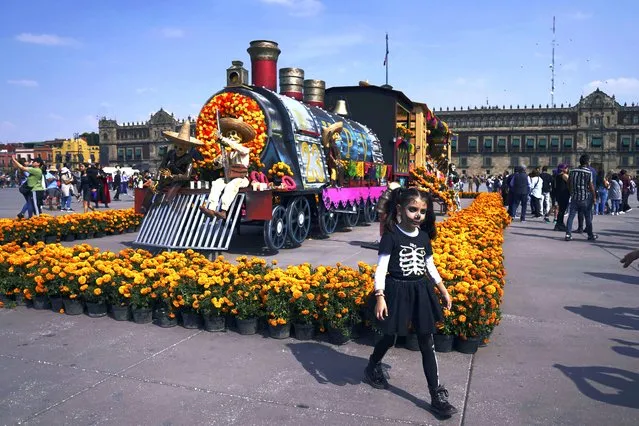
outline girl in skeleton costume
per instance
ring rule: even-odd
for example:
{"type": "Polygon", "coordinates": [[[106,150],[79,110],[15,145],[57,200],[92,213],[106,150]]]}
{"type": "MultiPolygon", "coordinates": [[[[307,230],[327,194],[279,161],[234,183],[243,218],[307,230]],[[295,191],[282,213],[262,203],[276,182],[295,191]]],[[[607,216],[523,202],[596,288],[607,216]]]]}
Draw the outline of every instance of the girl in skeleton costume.
{"type": "Polygon", "coordinates": [[[419,346],[422,356],[422,362],[431,397],[431,406],[434,413],[443,417],[450,417],[458,411],[447,400],[448,392],[444,386],[439,383],[437,362],[432,334],[436,331],[436,323],[443,320],[442,308],[433,287],[437,286],[448,308],[451,308],[451,299],[434,264],[432,253],[431,240],[436,237],[435,218],[430,195],[415,188],[398,188],[393,190],[385,208],[386,212],[385,231],[380,241],[378,262],[375,278],[375,316],[384,336],[375,346],[365,371],[365,381],[375,388],[387,389],[389,385],[381,366],[381,361],[387,351],[394,343],[395,335],[406,335],[411,331],[417,334],[419,346]]]}

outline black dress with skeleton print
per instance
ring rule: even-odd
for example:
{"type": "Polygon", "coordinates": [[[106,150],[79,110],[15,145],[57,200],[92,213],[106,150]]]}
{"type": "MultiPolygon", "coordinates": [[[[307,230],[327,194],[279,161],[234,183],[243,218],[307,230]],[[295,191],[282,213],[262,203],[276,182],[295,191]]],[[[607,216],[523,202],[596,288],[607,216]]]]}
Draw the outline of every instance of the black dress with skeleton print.
{"type": "Polygon", "coordinates": [[[388,273],[394,278],[402,280],[413,280],[422,279],[426,273],[426,259],[433,254],[431,243],[427,234],[420,230],[417,236],[413,237],[407,235],[395,228],[393,232],[385,232],[381,239],[379,247],[379,255],[386,254],[390,254],[390,258],[388,268],[388,273]]]}
{"type": "Polygon", "coordinates": [[[429,237],[426,233],[420,230],[416,236],[412,237],[405,234],[399,229],[394,229],[393,232],[385,232],[380,242],[379,255],[390,255],[385,283],[385,298],[388,310],[388,316],[378,324],[379,329],[385,334],[407,335],[408,333],[427,334],[436,332],[436,323],[443,320],[442,308],[434,289],[435,283],[427,272],[427,258],[432,256],[432,249],[429,237]]]}

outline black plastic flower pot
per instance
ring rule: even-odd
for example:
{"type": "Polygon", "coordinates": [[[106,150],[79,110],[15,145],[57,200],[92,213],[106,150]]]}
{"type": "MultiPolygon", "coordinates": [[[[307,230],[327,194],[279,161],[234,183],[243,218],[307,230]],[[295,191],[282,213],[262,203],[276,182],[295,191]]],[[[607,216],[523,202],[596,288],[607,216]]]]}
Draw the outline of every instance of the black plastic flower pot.
{"type": "Polygon", "coordinates": [[[455,338],[453,335],[433,334],[434,341],[435,351],[442,353],[453,352],[453,346],[455,338]]]}
{"type": "Polygon", "coordinates": [[[49,298],[45,295],[36,295],[33,299],[33,308],[37,310],[41,310],[48,309],[49,307],[49,298]]]}
{"type": "Polygon", "coordinates": [[[130,306],[128,305],[123,306],[119,305],[111,305],[110,309],[112,318],[117,321],[128,321],[130,317],[130,306]]]}
{"type": "Polygon", "coordinates": [[[454,349],[459,352],[466,354],[472,354],[476,353],[479,347],[480,341],[480,337],[469,337],[466,339],[462,339],[459,337],[455,337],[454,349]]]}
{"type": "Polygon", "coordinates": [[[86,302],[87,314],[89,317],[94,318],[102,317],[107,315],[107,305],[103,302],[86,302]]]}
{"type": "Polygon", "coordinates": [[[300,340],[312,340],[314,336],[315,328],[313,324],[297,324],[297,323],[293,325],[294,331],[294,335],[295,339],[300,340]]]}
{"type": "Polygon", "coordinates": [[[63,301],[64,300],[60,297],[51,297],[49,298],[51,310],[55,312],[59,312],[60,310],[64,308],[63,301]]]}
{"type": "Polygon", "coordinates": [[[285,324],[279,324],[275,326],[269,325],[269,334],[271,338],[278,339],[285,339],[290,337],[290,322],[285,324]]]}
{"type": "Polygon", "coordinates": [[[200,322],[200,316],[198,312],[186,310],[180,312],[182,321],[182,326],[187,329],[195,329],[199,328],[200,322]]]}
{"type": "Polygon", "coordinates": [[[68,315],[79,315],[83,313],[84,309],[83,305],[81,301],[77,299],[65,299],[63,300],[65,312],[68,315]]]}
{"type": "Polygon", "coordinates": [[[152,322],[152,310],[149,308],[136,308],[132,309],[132,313],[133,321],[138,324],[146,324],[152,322]]]}
{"type": "Polygon", "coordinates": [[[204,327],[205,330],[211,332],[220,332],[225,331],[226,319],[224,316],[210,315],[206,315],[203,317],[204,327]]]}
{"type": "Polygon", "coordinates": [[[243,319],[236,318],[236,323],[239,334],[244,335],[252,335],[257,333],[257,329],[258,323],[257,318],[253,318],[243,319]]]}

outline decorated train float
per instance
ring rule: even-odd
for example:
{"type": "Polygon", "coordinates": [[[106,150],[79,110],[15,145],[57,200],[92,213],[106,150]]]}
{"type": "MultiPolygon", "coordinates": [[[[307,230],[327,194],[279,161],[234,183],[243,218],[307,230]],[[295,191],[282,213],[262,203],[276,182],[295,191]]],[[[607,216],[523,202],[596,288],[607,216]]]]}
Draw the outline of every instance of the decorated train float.
{"type": "MultiPolygon", "coordinates": [[[[277,93],[277,62],[280,52],[277,43],[269,41],[252,41],[248,50],[251,60],[252,85],[248,83],[248,72],[241,61],[234,61],[227,71],[227,86],[206,101],[197,118],[195,136],[202,144],[198,149],[200,156],[194,161],[192,181],[170,197],[164,191],[147,212],[136,240],[137,245],[164,249],[227,250],[239,224],[263,225],[264,243],[269,250],[300,246],[311,233],[326,238],[338,229],[373,223],[377,218],[375,207],[389,180],[407,183],[412,168],[425,166],[415,151],[415,131],[409,129],[417,107],[404,94],[389,87],[364,85],[326,89],[323,80],[304,80],[304,71],[298,68],[279,69],[280,89],[277,93]],[[207,201],[210,183],[222,175],[213,165],[224,149],[219,142],[220,122],[228,118],[239,119],[252,128],[254,137],[243,144],[250,149],[248,170],[249,186],[240,190],[223,219],[206,216],[198,207],[207,201]]],[[[427,135],[427,126],[447,137],[450,132],[444,124],[432,121],[435,116],[426,108],[428,118],[417,131],[427,135]]],[[[449,159],[450,150],[444,142],[435,157],[449,159]]]]}

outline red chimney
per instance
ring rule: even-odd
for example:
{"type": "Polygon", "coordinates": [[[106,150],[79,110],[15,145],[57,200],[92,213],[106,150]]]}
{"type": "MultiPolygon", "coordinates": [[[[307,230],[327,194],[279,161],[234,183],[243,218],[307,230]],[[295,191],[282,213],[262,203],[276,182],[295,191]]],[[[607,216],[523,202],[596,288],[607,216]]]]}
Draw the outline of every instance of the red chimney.
{"type": "Polygon", "coordinates": [[[273,91],[277,91],[277,60],[281,52],[276,42],[263,40],[250,41],[250,46],[247,50],[251,58],[252,84],[259,87],[264,87],[273,91]]]}

